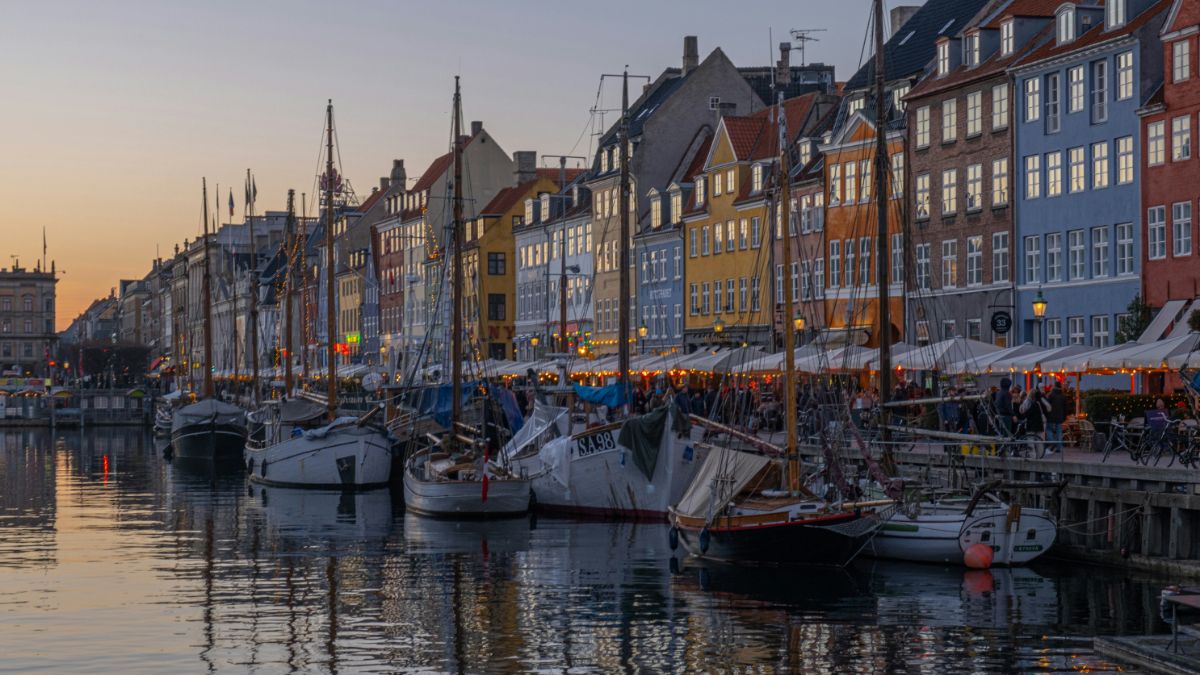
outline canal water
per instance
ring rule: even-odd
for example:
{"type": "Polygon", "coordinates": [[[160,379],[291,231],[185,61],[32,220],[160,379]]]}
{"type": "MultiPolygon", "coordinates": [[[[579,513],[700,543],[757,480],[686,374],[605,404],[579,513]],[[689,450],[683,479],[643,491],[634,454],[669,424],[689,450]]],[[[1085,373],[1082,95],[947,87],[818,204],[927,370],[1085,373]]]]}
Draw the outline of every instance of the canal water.
{"type": "Polygon", "coordinates": [[[1050,563],[1027,569],[968,572],[957,568],[861,561],[845,572],[671,564],[665,526],[525,518],[488,524],[433,521],[404,513],[402,497],[387,490],[351,495],[250,486],[241,474],[217,475],[165,462],[156,441],[138,429],[0,431],[0,672],[104,673],[279,672],[751,672],[868,673],[1115,672],[1119,669],[1091,651],[1091,636],[1165,630],[1158,618],[1157,594],[1163,580],[1131,578],[1104,570],[1050,563]]]}

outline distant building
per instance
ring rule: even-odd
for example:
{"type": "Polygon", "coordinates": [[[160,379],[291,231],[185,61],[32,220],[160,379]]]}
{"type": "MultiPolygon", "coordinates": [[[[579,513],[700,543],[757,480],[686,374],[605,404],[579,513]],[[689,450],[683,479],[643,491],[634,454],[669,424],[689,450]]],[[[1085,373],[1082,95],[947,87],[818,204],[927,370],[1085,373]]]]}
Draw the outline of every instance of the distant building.
{"type": "Polygon", "coordinates": [[[16,261],[10,269],[0,269],[0,375],[43,377],[51,375],[49,363],[57,337],[55,330],[55,285],[57,281],[54,263],[47,272],[39,266],[33,269],[22,268],[16,261]]]}

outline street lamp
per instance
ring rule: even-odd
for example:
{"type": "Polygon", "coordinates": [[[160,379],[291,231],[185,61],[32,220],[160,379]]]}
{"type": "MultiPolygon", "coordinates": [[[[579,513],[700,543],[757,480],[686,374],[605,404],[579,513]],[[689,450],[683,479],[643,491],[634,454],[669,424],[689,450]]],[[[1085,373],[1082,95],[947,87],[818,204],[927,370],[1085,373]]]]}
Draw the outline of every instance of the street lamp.
{"type": "Polygon", "coordinates": [[[636,331],[639,337],[640,349],[640,353],[645,354],[645,339],[648,334],[648,328],[643,322],[636,331]]]}
{"type": "Polygon", "coordinates": [[[1039,321],[1039,330],[1041,341],[1043,347],[1047,346],[1044,331],[1044,322],[1045,314],[1048,303],[1045,299],[1040,287],[1036,296],[1032,303],[1032,309],[1034,316],[1039,321]]]}
{"type": "Polygon", "coordinates": [[[714,332],[718,334],[722,333],[725,327],[725,322],[719,317],[717,317],[712,324],[714,332]]]}
{"type": "Polygon", "coordinates": [[[640,338],[644,338],[648,335],[648,330],[647,326],[643,323],[638,329],[638,334],[640,338]]]}

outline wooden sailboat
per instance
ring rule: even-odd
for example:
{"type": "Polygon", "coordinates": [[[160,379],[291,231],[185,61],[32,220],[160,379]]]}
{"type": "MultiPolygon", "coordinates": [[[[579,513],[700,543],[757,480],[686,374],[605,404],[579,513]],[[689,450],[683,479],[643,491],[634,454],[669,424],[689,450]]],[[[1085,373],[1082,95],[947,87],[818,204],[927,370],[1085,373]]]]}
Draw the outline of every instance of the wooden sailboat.
{"type": "MultiPolygon", "coordinates": [[[[330,101],[326,110],[327,131],[325,185],[325,223],[327,318],[327,349],[328,371],[325,426],[317,426],[316,408],[308,400],[288,401],[272,407],[266,414],[266,432],[264,441],[250,440],[245,447],[245,460],[252,480],[260,483],[297,487],[360,489],[388,485],[392,464],[392,443],[387,431],[372,420],[378,409],[373,409],[362,417],[339,416],[336,367],[336,300],[334,292],[335,261],[334,252],[334,222],[333,109],[330,101]]],[[[294,218],[294,206],[289,198],[289,222],[294,218]]]]}
{"type": "Polygon", "coordinates": [[[173,415],[171,426],[171,441],[174,457],[216,460],[237,460],[245,443],[247,430],[244,412],[238,407],[222,402],[214,396],[212,348],[212,327],[210,245],[208,218],[207,179],[202,182],[203,198],[204,246],[202,282],[202,295],[204,340],[203,397],[200,401],[180,408],[173,415]]]}
{"type": "Polygon", "coordinates": [[[458,78],[456,76],[453,106],[454,172],[451,274],[452,316],[451,357],[451,415],[449,428],[440,436],[430,435],[431,444],[412,453],[404,465],[404,493],[406,508],[412,512],[430,515],[466,517],[507,516],[525,514],[530,504],[530,480],[515,475],[491,460],[484,444],[475,437],[479,434],[463,422],[463,343],[464,285],[462,259],[464,237],[462,179],[463,175],[463,139],[461,135],[461,97],[458,78]]]}

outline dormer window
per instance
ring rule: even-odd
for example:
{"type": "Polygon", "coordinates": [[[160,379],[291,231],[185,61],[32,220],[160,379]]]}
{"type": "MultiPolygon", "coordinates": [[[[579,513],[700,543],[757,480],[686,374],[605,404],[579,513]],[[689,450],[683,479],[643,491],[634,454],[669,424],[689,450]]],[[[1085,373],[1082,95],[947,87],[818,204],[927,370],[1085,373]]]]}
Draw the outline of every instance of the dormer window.
{"type": "Polygon", "coordinates": [[[892,102],[893,108],[899,112],[905,112],[905,105],[904,98],[907,96],[911,89],[911,85],[906,84],[895,87],[892,91],[892,102]]]}
{"type": "Polygon", "coordinates": [[[1126,9],[1126,0],[1109,0],[1105,6],[1105,13],[1106,29],[1111,30],[1123,26],[1127,22],[1126,9]]]}
{"type": "Polygon", "coordinates": [[[705,189],[706,185],[705,176],[700,175],[695,178],[695,202],[696,206],[701,206],[705,203],[706,193],[705,189]]]}
{"type": "Polygon", "coordinates": [[[937,44],[937,72],[939,77],[947,75],[950,70],[950,46],[948,41],[942,41],[937,44]]]}
{"type": "Polygon", "coordinates": [[[681,219],[680,216],[682,212],[682,193],[677,189],[671,192],[669,222],[677,222],[681,219]]]}
{"type": "Polygon", "coordinates": [[[968,67],[975,67],[979,65],[980,59],[980,39],[978,33],[974,33],[966,37],[964,44],[964,60],[968,67]]]}
{"type": "Polygon", "coordinates": [[[757,163],[752,166],[751,174],[752,182],[752,192],[755,193],[761,192],[763,185],[763,166],[757,163]]]}
{"type": "Polygon", "coordinates": [[[811,141],[804,139],[799,142],[798,147],[799,162],[800,166],[805,166],[810,163],[812,156],[812,145],[811,141]]]}
{"type": "Polygon", "coordinates": [[[1014,24],[1012,18],[1003,22],[1000,27],[1001,39],[1001,46],[1000,48],[1002,56],[1008,56],[1012,54],[1015,48],[1014,29],[1014,24]]]}
{"type": "Polygon", "coordinates": [[[544,222],[552,219],[551,202],[551,197],[550,193],[544,193],[540,196],[541,202],[541,220],[544,222]]]}
{"type": "Polygon", "coordinates": [[[857,112],[863,109],[865,102],[865,98],[861,96],[850,98],[848,105],[848,115],[852,116],[857,112]]]}
{"type": "Polygon", "coordinates": [[[659,229],[662,224],[662,205],[661,198],[655,189],[650,192],[650,212],[651,220],[650,224],[652,229],[659,229]]]}
{"type": "Polygon", "coordinates": [[[1075,13],[1073,5],[1067,5],[1058,12],[1057,18],[1056,31],[1057,41],[1059,45],[1069,43],[1075,39],[1075,13]]]}
{"type": "Polygon", "coordinates": [[[608,170],[608,161],[609,155],[607,150],[605,150],[600,153],[600,172],[605,174],[608,170]]]}
{"type": "Polygon", "coordinates": [[[534,200],[530,198],[525,200],[525,209],[524,222],[534,224],[534,200]]]}

